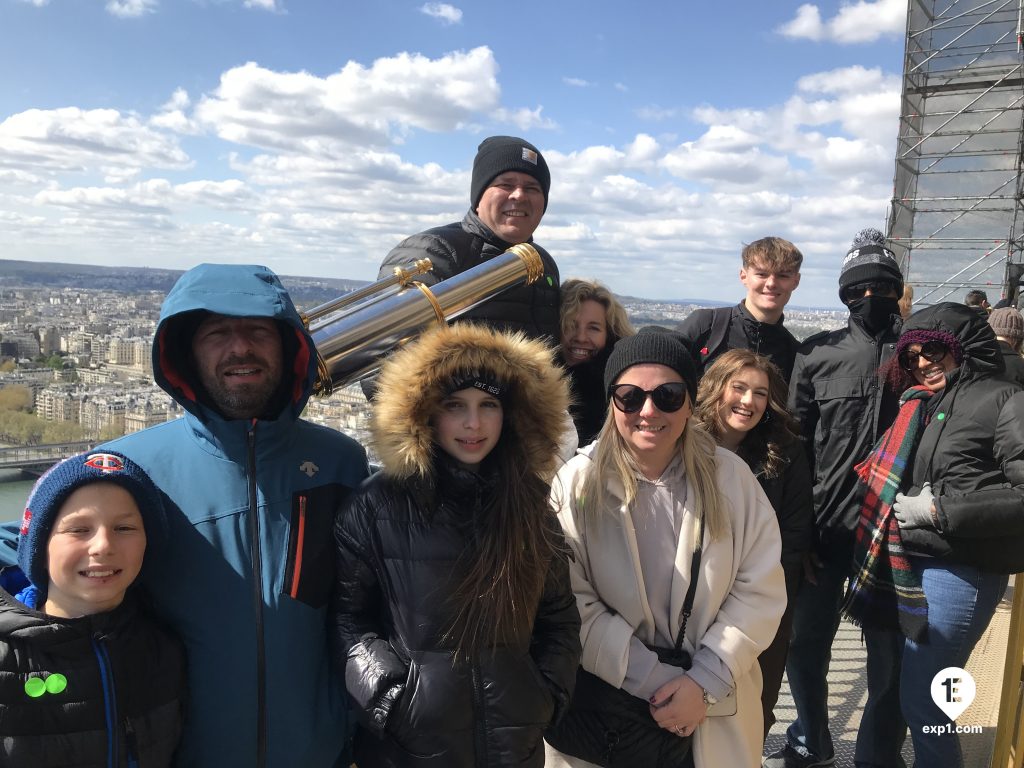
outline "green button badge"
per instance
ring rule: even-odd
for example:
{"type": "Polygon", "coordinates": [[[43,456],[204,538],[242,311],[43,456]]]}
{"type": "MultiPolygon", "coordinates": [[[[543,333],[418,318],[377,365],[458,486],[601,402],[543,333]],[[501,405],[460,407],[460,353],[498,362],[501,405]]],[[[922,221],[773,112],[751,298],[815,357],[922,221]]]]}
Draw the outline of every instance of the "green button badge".
{"type": "Polygon", "coordinates": [[[54,694],[58,694],[64,691],[67,686],[67,680],[65,676],[59,673],[55,673],[47,676],[45,679],[41,677],[33,677],[26,680],[24,687],[25,693],[32,698],[38,698],[47,693],[54,694]]]}

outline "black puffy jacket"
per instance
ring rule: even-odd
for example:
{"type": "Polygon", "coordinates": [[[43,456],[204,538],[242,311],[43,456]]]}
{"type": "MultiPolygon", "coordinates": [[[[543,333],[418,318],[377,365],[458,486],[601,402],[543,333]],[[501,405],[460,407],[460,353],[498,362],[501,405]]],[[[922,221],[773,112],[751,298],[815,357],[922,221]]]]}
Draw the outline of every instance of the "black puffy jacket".
{"type": "Polygon", "coordinates": [[[852,468],[867,456],[879,438],[892,423],[898,411],[898,395],[885,387],[879,374],[879,368],[893,356],[901,322],[897,315],[893,315],[891,327],[876,337],[866,331],[856,316],[851,316],[846,328],[813,335],[801,345],[797,355],[790,384],[789,408],[801,423],[814,484],[813,491],[817,538],[822,543],[834,540],[852,542],[863,500],[863,490],[852,468]]]}
{"type": "MultiPolygon", "coordinates": [[[[379,271],[379,278],[390,277],[395,267],[403,267],[428,256],[434,265],[432,271],[416,279],[429,286],[463,272],[505,252],[512,246],[495,235],[473,211],[469,211],[462,221],[431,229],[408,237],[388,253],[379,271]]],[[[559,273],[557,265],[549,254],[535,243],[531,242],[543,261],[544,274],[532,284],[512,287],[462,315],[459,319],[482,321],[495,328],[507,331],[522,331],[532,338],[547,338],[556,342],[560,337],[559,313],[560,309],[559,273]]]]}
{"type": "MultiPolygon", "coordinates": [[[[498,470],[510,473],[521,482],[548,485],[555,469],[568,393],[562,374],[545,345],[466,322],[425,335],[396,353],[382,369],[371,425],[373,444],[384,467],[344,504],[335,525],[337,579],[332,612],[332,628],[337,667],[343,670],[361,722],[354,749],[359,768],[430,766],[441,768],[495,768],[517,766],[540,768],[544,762],[542,732],[567,706],[581,655],[580,619],[570,581],[560,526],[552,512],[545,517],[556,551],[548,565],[541,597],[531,620],[528,610],[503,645],[482,648],[468,659],[456,658],[447,632],[454,622],[451,596],[462,580],[465,557],[474,562],[478,535],[492,524],[498,470]],[[454,380],[461,380],[469,370],[503,385],[502,450],[492,469],[485,459],[479,474],[457,467],[436,445],[431,418],[454,380]]],[[[539,515],[548,510],[545,493],[539,515]]]]}
{"type": "MultiPolygon", "coordinates": [[[[569,411],[577,431],[578,445],[582,447],[592,442],[597,436],[607,416],[608,400],[604,385],[604,375],[606,364],[615,343],[615,339],[609,338],[605,348],[593,358],[572,366],[565,366],[570,385],[573,401],[569,411]]],[[[564,366],[561,350],[556,355],[557,362],[564,366]]]]}
{"type": "Polygon", "coordinates": [[[720,356],[730,349],[746,349],[769,358],[779,368],[786,382],[790,379],[799,343],[789,330],[784,327],[782,318],[775,324],[757,321],[744,306],[746,302],[742,301],[732,308],[711,308],[694,310],[680,325],[679,331],[686,339],[693,353],[699,377],[720,356]],[[715,349],[708,348],[716,313],[729,312],[728,325],[724,342],[715,349]]]}
{"type": "Polygon", "coordinates": [[[962,365],[947,375],[946,387],[928,401],[929,422],[918,441],[907,494],[916,494],[925,482],[931,483],[940,528],[925,527],[903,530],[901,534],[906,550],[971,565],[988,572],[1011,573],[1024,570],[1024,395],[1018,386],[1001,378],[1004,366],[1000,346],[986,320],[972,309],[960,304],[944,303],[921,310],[907,320],[903,331],[927,329],[950,332],[958,339],[965,354],[962,365]]]}
{"type": "MultiPolygon", "coordinates": [[[[126,768],[162,768],[170,765],[181,733],[185,679],[184,653],[180,643],[141,611],[130,589],[120,607],[105,613],[71,619],[56,618],[28,608],[0,588],[0,765],[29,768],[126,768]],[[25,684],[31,678],[47,679],[62,674],[67,686],[30,697],[25,684]]],[[[2,576],[7,586],[21,576],[17,568],[7,568],[2,576]]]]}

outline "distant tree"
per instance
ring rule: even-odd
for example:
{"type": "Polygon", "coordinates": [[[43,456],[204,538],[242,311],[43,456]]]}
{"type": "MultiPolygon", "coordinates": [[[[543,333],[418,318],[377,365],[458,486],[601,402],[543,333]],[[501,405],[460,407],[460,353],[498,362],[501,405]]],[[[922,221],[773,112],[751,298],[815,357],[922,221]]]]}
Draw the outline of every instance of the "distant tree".
{"type": "Polygon", "coordinates": [[[11,372],[15,370],[16,364],[15,360],[11,358],[7,358],[0,362],[0,372],[11,372]]]}
{"type": "Polygon", "coordinates": [[[44,359],[44,365],[58,371],[64,370],[64,359],[61,355],[54,354],[44,359]]]}
{"type": "Polygon", "coordinates": [[[0,389],[0,410],[26,412],[31,410],[33,403],[33,395],[31,390],[27,387],[19,385],[12,385],[0,389]]]}
{"type": "Polygon", "coordinates": [[[101,429],[98,438],[102,442],[107,442],[123,436],[124,435],[124,431],[112,425],[110,425],[101,429]]]}

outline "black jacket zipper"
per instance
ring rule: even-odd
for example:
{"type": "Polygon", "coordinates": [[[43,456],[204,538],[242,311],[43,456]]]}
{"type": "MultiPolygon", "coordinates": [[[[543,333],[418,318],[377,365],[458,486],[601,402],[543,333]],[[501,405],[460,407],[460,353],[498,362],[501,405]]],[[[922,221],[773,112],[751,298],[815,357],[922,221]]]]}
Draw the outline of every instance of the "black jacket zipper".
{"type": "Polygon", "coordinates": [[[248,459],[249,533],[250,534],[256,638],[256,674],[257,720],[256,768],[263,768],[266,764],[267,741],[266,724],[265,646],[263,616],[262,563],[258,510],[258,497],[256,477],[255,420],[247,432],[248,459]]]}
{"type": "Polygon", "coordinates": [[[105,644],[105,636],[97,633],[92,639],[94,651],[98,661],[103,690],[106,720],[108,735],[108,766],[120,766],[120,744],[119,721],[116,698],[116,691],[112,668],[105,644]]]}

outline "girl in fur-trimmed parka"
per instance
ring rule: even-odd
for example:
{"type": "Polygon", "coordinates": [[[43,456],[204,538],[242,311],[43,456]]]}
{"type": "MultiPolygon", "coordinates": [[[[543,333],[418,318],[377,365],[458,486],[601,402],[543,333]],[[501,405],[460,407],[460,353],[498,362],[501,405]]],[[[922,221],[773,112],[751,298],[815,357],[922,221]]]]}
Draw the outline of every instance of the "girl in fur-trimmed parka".
{"type": "Polygon", "coordinates": [[[453,768],[544,765],[542,732],[567,707],[580,657],[579,618],[570,584],[564,542],[547,498],[568,399],[566,383],[544,344],[469,324],[460,324],[431,331],[392,356],[382,369],[371,425],[373,444],[383,467],[343,507],[336,522],[337,576],[332,625],[338,663],[361,718],[354,749],[359,768],[386,766],[441,766],[453,768]]]}

